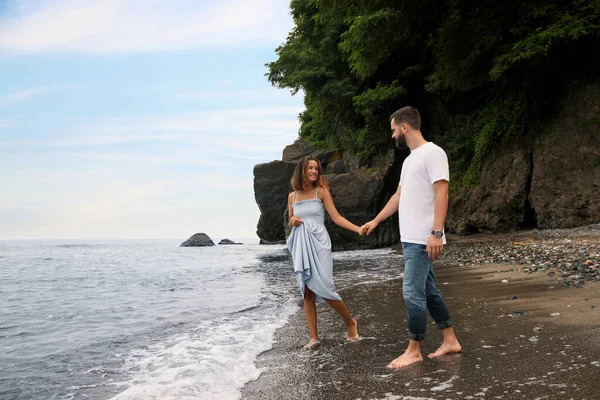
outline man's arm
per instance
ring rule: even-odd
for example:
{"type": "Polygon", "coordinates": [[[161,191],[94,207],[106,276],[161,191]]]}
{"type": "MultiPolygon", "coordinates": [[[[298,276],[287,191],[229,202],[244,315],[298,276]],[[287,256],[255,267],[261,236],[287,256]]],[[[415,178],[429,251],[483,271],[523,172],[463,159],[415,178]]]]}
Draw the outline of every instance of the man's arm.
{"type": "MultiPolygon", "coordinates": [[[[434,221],[432,230],[438,230],[442,231],[443,229],[448,207],[448,190],[449,182],[443,179],[433,183],[433,187],[435,195],[434,210],[434,221]]],[[[428,239],[427,250],[429,258],[436,259],[443,253],[443,239],[430,235],[428,239]]]]}
{"type": "Polygon", "coordinates": [[[448,207],[448,201],[449,185],[448,181],[444,180],[440,180],[433,183],[433,188],[435,193],[434,214],[434,221],[432,229],[435,230],[443,230],[448,207]]]}
{"type": "Polygon", "coordinates": [[[397,212],[398,212],[401,190],[401,186],[398,186],[397,192],[392,196],[384,208],[380,212],[372,221],[368,222],[361,227],[361,230],[367,229],[367,236],[382,222],[397,212]]]}

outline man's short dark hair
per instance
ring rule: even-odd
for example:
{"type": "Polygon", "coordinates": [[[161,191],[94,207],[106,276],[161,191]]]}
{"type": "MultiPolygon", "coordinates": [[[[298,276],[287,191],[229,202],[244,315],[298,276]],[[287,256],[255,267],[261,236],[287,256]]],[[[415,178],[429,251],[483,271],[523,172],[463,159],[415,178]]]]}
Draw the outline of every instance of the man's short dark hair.
{"type": "Polygon", "coordinates": [[[396,125],[400,125],[402,123],[407,123],[412,129],[419,130],[421,129],[421,120],[420,115],[417,109],[411,106],[407,106],[397,110],[391,115],[390,120],[391,121],[393,120],[396,125]]]}

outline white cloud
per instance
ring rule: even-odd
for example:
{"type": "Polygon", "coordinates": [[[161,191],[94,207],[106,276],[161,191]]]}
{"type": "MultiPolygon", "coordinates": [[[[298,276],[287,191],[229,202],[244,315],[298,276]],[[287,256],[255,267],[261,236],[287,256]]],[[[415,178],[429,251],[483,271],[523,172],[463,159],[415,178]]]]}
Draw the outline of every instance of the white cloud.
{"type": "Polygon", "coordinates": [[[164,149],[162,154],[139,154],[98,152],[78,152],[63,154],[63,156],[72,156],[88,160],[103,161],[113,163],[120,162],[132,165],[178,165],[208,167],[227,167],[232,165],[231,162],[213,157],[200,154],[196,152],[182,152],[180,149],[176,154],[170,155],[164,155],[164,149]]]}
{"type": "Polygon", "coordinates": [[[266,136],[279,134],[284,129],[293,129],[298,127],[297,115],[305,108],[302,106],[287,106],[283,107],[266,107],[210,111],[191,113],[181,113],[151,117],[132,117],[105,119],[106,123],[99,125],[90,125],[80,127],[88,131],[108,133],[156,132],[171,133],[194,132],[200,134],[207,134],[213,132],[230,132],[253,133],[266,136]]]}
{"type": "Polygon", "coordinates": [[[269,89],[247,90],[230,90],[208,91],[184,91],[173,94],[176,99],[187,100],[206,100],[210,101],[219,100],[224,100],[244,98],[254,102],[258,100],[264,101],[275,100],[279,100],[285,97],[289,98],[290,94],[282,90],[273,90],[273,88],[267,88],[269,89]]]}
{"type": "Polygon", "coordinates": [[[276,148],[295,139],[299,128],[298,114],[303,110],[303,106],[285,106],[212,111],[189,113],[178,113],[155,116],[103,118],[101,124],[94,121],[79,121],[70,129],[74,134],[43,140],[20,140],[0,141],[0,146],[47,146],[51,147],[106,146],[126,143],[159,142],[200,146],[209,148],[217,145],[232,144],[240,148],[239,140],[244,142],[240,145],[247,150],[276,148]]]}
{"type": "Polygon", "coordinates": [[[17,218],[0,219],[0,238],[67,237],[111,237],[132,238],[155,237],[186,237],[200,229],[214,233],[242,236],[253,236],[258,212],[252,196],[252,180],[245,176],[232,176],[191,171],[186,175],[163,179],[118,178],[115,174],[90,175],[88,170],[41,172],[42,175],[7,183],[13,194],[9,197],[0,197],[0,215],[17,218]],[[229,217],[215,220],[214,216],[221,214],[229,217]],[[250,220],[250,224],[241,224],[246,219],[250,220]]]}
{"type": "Polygon", "coordinates": [[[11,9],[6,12],[0,25],[0,50],[19,53],[70,52],[104,54],[174,50],[184,50],[209,46],[272,45],[282,43],[292,26],[291,18],[280,18],[288,13],[288,1],[274,0],[212,0],[208,1],[174,0],[59,0],[51,2],[20,1],[13,2],[11,9]]]}
{"type": "Polygon", "coordinates": [[[12,122],[8,120],[0,120],[0,130],[8,128],[15,126],[15,123],[12,122]]]}
{"type": "MultiPolygon", "coordinates": [[[[8,104],[18,102],[26,101],[33,97],[52,91],[57,89],[61,86],[57,84],[50,84],[52,85],[47,85],[29,88],[21,90],[16,92],[0,95],[0,105],[4,104],[8,104]]],[[[0,121],[0,129],[2,126],[2,121],[0,121]]]]}

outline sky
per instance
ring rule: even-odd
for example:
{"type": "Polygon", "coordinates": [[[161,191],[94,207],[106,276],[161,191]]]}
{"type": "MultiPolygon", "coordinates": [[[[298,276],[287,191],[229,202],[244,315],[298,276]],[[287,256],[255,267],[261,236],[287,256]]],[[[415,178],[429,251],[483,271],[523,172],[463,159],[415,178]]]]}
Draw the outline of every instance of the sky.
{"type": "Polygon", "coordinates": [[[79,238],[83,239],[186,238],[200,231],[212,237],[254,238],[259,214],[253,191],[253,165],[280,159],[283,148],[298,138],[298,114],[304,109],[302,97],[271,86],[264,75],[268,71],[264,64],[276,60],[275,48],[284,42],[293,25],[286,0],[0,0],[0,239],[79,238]]]}

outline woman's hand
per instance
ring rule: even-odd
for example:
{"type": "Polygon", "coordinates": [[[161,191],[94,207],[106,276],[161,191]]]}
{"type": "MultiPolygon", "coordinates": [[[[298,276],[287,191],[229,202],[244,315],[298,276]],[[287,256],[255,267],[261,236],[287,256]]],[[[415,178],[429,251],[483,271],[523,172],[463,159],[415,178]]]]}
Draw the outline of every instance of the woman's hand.
{"type": "Polygon", "coordinates": [[[379,223],[374,220],[372,220],[362,225],[361,229],[363,232],[363,234],[370,235],[373,230],[377,227],[379,223]]]}
{"type": "Polygon", "coordinates": [[[304,222],[298,217],[294,216],[292,216],[289,221],[289,225],[290,227],[294,227],[298,226],[304,222]]]}

